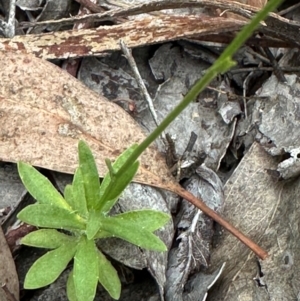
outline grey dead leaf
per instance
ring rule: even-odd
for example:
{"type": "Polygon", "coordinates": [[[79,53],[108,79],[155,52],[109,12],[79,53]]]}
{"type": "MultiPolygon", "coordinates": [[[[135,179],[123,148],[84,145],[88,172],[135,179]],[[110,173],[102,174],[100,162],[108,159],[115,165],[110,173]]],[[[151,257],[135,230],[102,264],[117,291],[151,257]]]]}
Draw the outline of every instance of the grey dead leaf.
{"type": "MultiPolygon", "coordinates": [[[[36,19],[36,21],[58,20],[69,16],[71,13],[70,9],[72,0],[47,0],[41,11],[38,15],[36,19]]],[[[52,25],[48,26],[37,26],[31,30],[30,31],[31,34],[38,34],[42,32],[43,32],[43,30],[47,29],[47,31],[58,31],[60,27],[61,26],[53,25],[55,26],[52,25]]]]}
{"type": "Polygon", "coordinates": [[[211,274],[208,274],[201,272],[194,275],[190,278],[186,286],[186,290],[184,294],[183,299],[185,301],[195,301],[193,300],[201,301],[205,301],[207,298],[208,294],[208,290],[212,289],[211,288],[216,282],[222,274],[223,271],[226,264],[224,263],[223,265],[211,274]]]}
{"type": "Polygon", "coordinates": [[[14,260],[12,256],[8,246],[0,225],[0,259],[1,257],[0,264],[0,301],[12,301],[11,297],[5,292],[3,285],[5,285],[7,290],[13,295],[17,301],[19,300],[19,282],[15,266],[14,260]]]}
{"type": "MultiPolygon", "coordinates": [[[[67,173],[73,173],[77,164],[77,146],[79,138],[85,140],[90,146],[95,155],[100,176],[106,174],[105,157],[113,160],[124,150],[134,143],[139,143],[145,138],[145,134],[132,118],[118,106],[108,101],[88,88],[59,68],[47,62],[30,55],[18,55],[7,52],[0,52],[0,135],[1,139],[0,146],[0,157],[2,161],[16,162],[20,160],[27,162],[33,165],[67,173]]],[[[140,168],[135,180],[137,182],[168,189],[175,183],[166,166],[163,159],[154,146],[148,149],[140,158],[140,168]]]]}
{"type": "MultiPolygon", "coordinates": [[[[179,245],[170,250],[167,274],[166,291],[166,301],[178,301],[183,300],[186,293],[186,289],[185,285],[191,275],[200,274],[203,281],[205,277],[202,271],[209,266],[210,249],[212,237],[214,233],[214,228],[213,221],[197,208],[186,202],[182,202],[180,211],[177,215],[177,229],[178,235],[176,239],[179,243],[179,245]]],[[[185,185],[185,188],[196,196],[201,197],[208,206],[218,212],[222,210],[224,200],[223,185],[221,181],[213,171],[202,164],[196,171],[196,175],[192,176],[185,185]]],[[[201,301],[207,292],[207,288],[203,283],[199,283],[199,288],[202,292],[202,297],[198,296],[201,301]]],[[[195,293],[196,285],[192,285],[194,289],[190,288],[189,292],[191,297],[195,293]]],[[[212,275],[206,275],[209,279],[212,275]]]]}
{"type": "Polygon", "coordinates": [[[258,285],[253,279],[260,277],[257,259],[239,242],[226,233],[221,236],[218,245],[212,253],[211,262],[211,269],[219,267],[222,262],[227,262],[224,272],[217,283],[215,289],[211,291],[209,301],[226,300],[294,300],[285,296],[291,296],[290,289],[292,285],[300,286],[297,268],[297,260],[299,260],[299,236],[298,232],[299,206],[298,197],[295,190],[299,181],[285,187],[284,183],[275,181],[268,173],[268,169],[274,168],[278,164],[278,159],[271,156],[258,144],[255,142],[225,185],[224,189],[225,197],[225,204],[223,215],[231,222],[235,224],[250,237],[257,241],[271,253],[265,263],[261,261],[264,277],[260,280],[266,282],[269,291],[273,297],[269,299],[266,288],[258,285]],[[284,265],[284,254],[292,254],[293,264],[284,265]],[[277,296],[276,287],[280,288],[281,292],[277,296]],[[295,281],[289,281],[289,275],[295,281]],[[296,276],[291,276],[294,271],[296,276]],[[271,284],[272,290],[269,290],[271,284]],[[294,187],[290,192],[291,187],[294,187]]]}
{"type": "Polygon", "coordinates": [[[300,124],[299,119],[300,101],[299,97],[300,87],[299,77],[296,75],[285,75],[287,82],[285,83],[279,83],[275,75],[274,75],[263,85],[258,96],[263,97],[267,97],[267,101],[261,98],[257,98],[256,101],[255,113],[259,117],[257,122],[259,131],[261,134],[259,138],[260,142],[269,153],[274,156],[288,154],[288,158],[279,163],[275,170],[278,172],[278,176],[284,179],[288,179],[296,176],[300,174],[300,141],[298,131],[300,124]]]}

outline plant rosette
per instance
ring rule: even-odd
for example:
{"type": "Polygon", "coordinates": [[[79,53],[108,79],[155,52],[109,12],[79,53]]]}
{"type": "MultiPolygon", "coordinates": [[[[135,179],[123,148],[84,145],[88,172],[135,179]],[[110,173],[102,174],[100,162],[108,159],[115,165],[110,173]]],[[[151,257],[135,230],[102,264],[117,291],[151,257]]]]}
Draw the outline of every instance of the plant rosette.
{"type": "Polygon", "coordinates": [[[27,235],[21,240],[22,244],[35,247],[52,249],[33,263],[26,276],[24,284],[24,289],[37,289],[48,285],[55,281],[66,268],[70,261],[74,258],[74,266],[67,279],[67,295],[70,301],[88,301],[94,299],[98,282],[106,289],[112,298],[119,299],[121,291],[121,284],[116,270],[102,252],[96,247],[96,241],[101,238],[118,237],[142,248],[159,251],[167,251],[165,244],[153,232],[163,226],[170,220],[170,216],[162,212],[149,209],[131,211],[112,216],[108,214],[127,185],[131,182],[139,167],[139,162],[135,161],[122,173],[118,172],[137,146],[133,145],[122,153],[113,164],[107,159],[108,172],[100,184],[97,167],[92,153],[85,141],[80,141],[78,145],[79,165],[74,175],[72,184],[65,187],[64,197],[56,190],[49,180],[30,165],[22,162],[18,162],[18,170],[22,181],[27,190],[35,199],[37,203],[26,207],[18,214],[18,218],[22,221],[35,226],[46,228],[35,231],[27,235]]]}

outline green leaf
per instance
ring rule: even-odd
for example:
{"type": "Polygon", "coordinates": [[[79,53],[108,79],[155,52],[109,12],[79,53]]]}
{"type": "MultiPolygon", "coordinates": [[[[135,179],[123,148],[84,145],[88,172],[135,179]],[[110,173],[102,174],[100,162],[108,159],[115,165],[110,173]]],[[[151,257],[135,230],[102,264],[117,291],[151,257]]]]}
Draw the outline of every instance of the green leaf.
{"type": "Polygon", "coordinates": [[[126,159],[132,152],[136,145],[134,145],[128,149],[117,158],[116,162],[112,166],[115,172],[115,173],[112,177],[110,172],[107,173],[101,185],[100,193],[101,197],[96,210],[99,210],[105,214],[109,212],[116,202],[118,198],[134,177],[137,171],[139,166],[139,162],[135,161],[126,171],[120,174],[117,173],[126,159]]]}
{"type": "Polygon", "coordinates": [[[99,239],[108,238],[114,236],[114,235],[108,232],[101,229],[99,229],[99,230],[95,236],[94,235],[94,239],[99,239]]]}
{"type": "Polygon", "coordinates": [[[67,285],[67,296],[69,301],[78,301],[76,294],[75,286],[74,281],[73,271],[71,271],[68,276],[67,285]]]}
{"type": "Polygon", "coordinates": [[[47,248],[52,249],[60,247],[61,245],[76,242],[76,238],[72,236],[66,235],[53,229],[40,229],[42,230],[37,230],[28,234],[24,237],[21,240],[21,244],[27,245],[29,246],[43,248],[47,248]]]}
{"type": "Polygon", "coordinates": [[[64,193],[64,198],[68,204],[69,204],[72,209],[73,209],[73,205],[74,201],[73,196],[73,189],[72,185],[69,184],[65,186],[64,193]]]}
{"type": "Polygon", "coordinates": [[[170,215],[167,214],[160,211],[158,211],[150,209],[143,209],[141,210],[136,210],[127,212],[112,216],[114,218],[119,220],[123,222],[127,222],[133,224],[138,228],[152,232],[160,228],[166,224],[170,219],[170,215]]]}
{"type": "Polygon", "coordinates": [[[117,272],[109,260],[105,257],[103,253],[98,250],[99,273],[99,281],[102,286],[106,289],[112,298],[117,300],[120,298],[121,290],[121,283],[117,272]]]}
{"type": "Polygon", "coordinates": [[[73,258],[76,251],[76,243],[71,244],[63,245],[56,249],[48,252],[37,260],[31,267],[26,275],[24,285],[24,289],[35,289],[43,287],[48,285],[55,281],[64,270],[72,258],[73,258]]]}
{"type": "Polygon", "coordinates": [[[90,149],[87,144],[83,141],[79,141],[78,147],[79,157],[79,165],[82,175],[84,186],[85,195],[88,209],[95,209],[99,198],[100,185],[99,176],[96,164],[92,153],[90,149]]]}
{"type": "MultiPolygon", "coordinates": [[[[139,145],[135,144],[128,148],[119,156],[116,159],[112,166],[114,172],[117,172],[137,147],[139,145]]],[[[101,184],[100,189],[100,202],[102,199],[104,197],[102,196],[106,194],[107,190],[108,187],[111,182],[111,176],[109,172],[105,175],[105,176],[101,184]]]]}
{"type": "Polygon", "coordinates": [[[105,231],[109,232],[114,236],[118,237],[138,246],[147,249],[159,251],[165,251],[168,249],[163,242],[156,235],[151,232],[138,227],[130,222],[121,220],[117,218],[111,217],[106,217],[101,220],[101,229],[105,231]]]}
{"type": "Polygon", "coordinates": [[[98,255],[97,248],[93,240],[88,240],[83,236],[79,244],[74,259],[74,282],[76,294],[78,301],[92,301],[94,298],[96,293],[96,289],[98,281],[99,269],[97,262],[98,262],[98,255]]]}
{"type": "Polygon", "coordinates": [[[24,208],[17,216],[20,220],[29,224],[40,227],[53,228],[66,229],[73,230],[71,229],[85,230],[85,224],[81,217],[75,213],[65,209],[45,204],[33,204],[35,205],[30,205],[24,208]]]}
{"type": "Polygon", "coordinates": [[[34,199],[41,204],[47,204],[67,209],[70,209],[70,206],[68,204],[47,178],[40,173],[32,166],[23,162],[18,162],[18,171],[21,179],[24,185],[28,191],[34,198],[34,199]]]}
{"type": "Polygon", "coordinates": [[[74,176],[72,185],[73,191],[73,201],[72,208],[76,211],[81,215],[85,217],[87,217],[88,214],[87,205],[85,193],[85,188],[83,176],[80,168],[77,168],[74,176]]]}
{"type": "Polygon", "coordinates": [[[90,210],[86,228],[86,233],[87,237],[89,240],[93,238],[96,235],[100,228],[101,224],[101,219],[102,215],[101,212],[92,210],[90,210]]]}
{"type": "MultiPolygon", "coordinates": [[[[105,213],[109,212],[112,207],[117,200],[117,198],[122,191],[113,199],[107,197],[108,193],[113,189],[115,189],[115,185],[114,185],[116,180],[115,178],[111,179],[111,171],[108,171],[105,176],[101,184],[100,189],[100,199],[97,206],[97,210],[99,210],[105,213]],[[106,202],[110,201],[109,204],[106,202]]],[[[114,176],[126,161],[132,153],[137,147],[136,143],[125,150],[115,161],[111,167],[112,168],[114,172],[114,176]]]]}
{"type": "Polygon", "coordinates": [[[124,173],[119,176],[117,175],[113,181],[112,182],[112,187],[108,189],[108,191],[105,197],[105,199],[101,208],[100,211],[104,213],[104,214],[109,212],[114,205],[118,199],[118,198],[134,177],[139,167],[139,162],[137,161],[131,165],[124,173]]]}

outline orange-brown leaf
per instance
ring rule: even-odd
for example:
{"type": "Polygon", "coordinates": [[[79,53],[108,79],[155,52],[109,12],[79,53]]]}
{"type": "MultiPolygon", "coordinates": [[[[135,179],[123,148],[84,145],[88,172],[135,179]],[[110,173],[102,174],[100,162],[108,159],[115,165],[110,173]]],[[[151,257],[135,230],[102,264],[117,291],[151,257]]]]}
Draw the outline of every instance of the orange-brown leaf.
{"type": "MultiPolygon", "coordinates": [[[[31,55],[14,54],[9,52],[0,52],[0,159],[4,161],[16,162],[21,160],[36,166],[67,173],[74,173],[77,163],[77,146],[79,139],[86,140],[95,155],[100,175],[103,176],[106,172],[105,158],[114,159],[126,148],[132,144],[141,142],[146,136],[138,124],[122,109],[91,90],[59,68],[48,62],[31,55]]],[[[174,179],[170,174],[162,157],[153,145],[141,157],[141,166],[134,181],[154,186],[166,188],[174,179]]]]}

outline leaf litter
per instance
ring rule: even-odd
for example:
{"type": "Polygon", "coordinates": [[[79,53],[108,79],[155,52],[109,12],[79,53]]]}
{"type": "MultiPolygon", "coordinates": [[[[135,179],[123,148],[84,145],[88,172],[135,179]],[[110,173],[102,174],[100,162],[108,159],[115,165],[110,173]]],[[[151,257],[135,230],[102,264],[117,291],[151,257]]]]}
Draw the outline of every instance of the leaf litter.
{"type": "MultiPolygon", "coordinates": [[[[236,276],[231,277],[232,273],[225,273],[225,276],[221,277],[220,284],[217,289],[213,290],[213,293],[210,299],[216,298],[216,294],[227,300],[235,300],[239,293],[241,298],[246,298],[254,292],[263,298],[266,298],[267,294],[263,284],[267,283],[268,287],[270,286],[271,288],[269,296],[274,296],[284,298],[286,293],[288,297],[286,300],[294,299],[297,294],[297,286],[298,276],[295,277],[295,281],[287,284],[285,290],[285,285],[288,281],[289,277],[288,275],[297,275],[297,270],[294,269],[297,267],[297,257],[294,256],[297,245],[294,245],[294,240],[290,241],[286,239],[286,236],[290,237],[292,236],[297,237],[297,234],[291,229],[286,229],[286,225],[282,225],[282,216],[278,212],[278,216],[274,217],[275,215],[275,207],[274,212],[273,220],[277,222],[272,224],[272,217],[266,232],[275,240],[269,243],[266,242],[266,247],[271,249],[271,253],[272,255],[270,259],[264,262],[261,262],[259,266],[256,261],[252,262],[248,265],[249,261],[245,260],[245,269],[240,268],[240,265],[237,265],[238,270],[236,276]],[[271,246],[277,246],[276,243],[278,243],[277,236],[278,231],[284,232],[281,241],[283,245],[288,245],[288,248],[281,253],[281,248],[276,248],[278,247],[271,248],[271,246]],[[287,278],[282,278],[282,273],[287,269],[289,271],[287,274],[287,278]],[[240,292],[236,292],[236,287],[232,287],[238,284],[241,285],[239,291],[240,292]],[[259,289],[255,286],[256,282],[262,284],[261,288],[259,289]],[[282,280],[282,285],[278,290],[278,283],[282,280]],[[228,282],[230,285],[233,278],[232,286],[228,285],[228,282]],[[277,294],[279,289],[279,295],[275,295],[276,292],[277,294]],[[249,287],[253,291],[249,292],[249,287]],[[251,280],[254,278],[257,280],[255,281],[251,280]],[[281,221],[281,225],[279,222],[277,221],[281,221]],[[246,274],[243,274],[245,270],[246,274]],[[290,293],[287,293],[288,289],[290,293]],[[277,275],[274,277],[272,276],[277,275]]],[[[265,167],[265,168],[261,175],[261,171],[257,166],[257,170],[259,170],[259,175],[258,179],[250,183],[248,181],[248,186],[251,190],[250,195],[255,192],[255,188],[262,187],[262,190],[258,190],[258,193],[262,191],[265,184],[267,188],[264,192],[267,197],[271,193],[271,199],[276,197],[273,195],[277,193],[277,191],[273,192],[273,181],[269,186],[265,183],[269,183],[270,179],[264,172],[265,171],[271,171],[276,169],[276,164],[280,162],[275,159],[274,164],[268,164],[268,162],[273,160],[269,156],[264,157],[264,153],[257,150],[257,145],[254,145],[249,152],[249,157],[245,157],[245,162],[248,158],[250,167],[249,166],[246,173],[245,169],[245,165],[243,165],[243,161],[237,168],[231,179],[229,179],[225,187],[225,196],[228,192],[228,196],[226,198],[226,204],[230,202],[231,195],[230,193],[231,189],[230,185],[234,185],[235,184],[234,180],[236,175],[240,172],[239,178],[240,182],[236,186],[238,192],[236,194],[239,198],[236,201],[238,205],[234,204],[233,209],[235,205],[239,209],[241,204],[241,200],[244,200],[245,196],[246,195],[238,193],[243,190],[245,185],[244,182],[246,178],[250,175],[250,180],[252,180],[256,177],[257,173],[254,173],[252,177],[252,169],[259,157],[262,158],[260,167],[265,167]],[[250,155],[252,157],[249,159],[250,155]]],[[[282,212],[287,212],[286,214],[291,217],[291,224],[295,226],[297,218],[297,204],[294,204],[294,207],[290,206],[288,202],[289,197],[286,198],[288,199],[283,201],[276,199],[275,201],[279,209],[283,207],[282,212]],[[288,209],[285,209],[285,205],[286,206],[292,207],[288,209]]],[[[241,217],[241,213],[248,212],[253,215],[252,218],[255,216],[260,204],[253,202],[254,206],[250,209],[240,210],[235,213],[234,209],[232,212],[227,209],[227,204],[225,207],[225,215],[228,211],[228,218],[232,221],[234,216],[241,217]],[[255,215],[252,213],[255,212],[255,215]]],[[[234,247],[233,251],[234,250],[238,249],[243,251],[234,257],[234,253],[229,254],[229,262],[233,261],[235,263],[233,265],[229,265],[229,271],[231,266],[235,266],[237,262],[240,258],[244,258],[245,249],[242,245],[238,247],[234,247]]],[[[215,254],[213,252],[212,259],[213,257],[211,270],[218,268],[223,260],[228,259],[228,253],[224,252],[222,255],[222,249],[221,247],[220,255],[221,253],[220,260],[214,261],[215,254]]],[[[75,138],[71,136],[79,133],[73,132],[74,129],[69,129],[69,124],[68,126],[62,127],[62,131],[73,138],[75,138]]],[[[253,233],[253,237],[257,237],[258,233],[260,238],[262,235],[262,230],[265,226],[264,222],[258,230],[254,227],[253,233]]],[[[263,124],[259,127],[260,132],[264,132],[264,125],[260,118],[256,119],[257,124],[263,124]]],[[[291,190],[297,192],[296,181],[291,183],[291,185],[287,185],[291,190]]],[[[271,119],[268,115],[268,108],[265,115],[260,115],[264,118],[269,118],[269,120],[278,116],[275,111],[275,115],[271,115],[271,119]]],[[[78,114],[74,113],[69,115],[73,118],[72,122],[78,122],[78,114]]],[[[296,158],[297,154],[297,143],[294,144],[296,150],[293,154],[292,150],[294,149],[289,149],[292,158],[294,153],[296,158]]],[[[228,143],[224,149],[223,155],[219,156],[219,161],[214,161],[220,163],[220,161],[225,154],[226,149],[228,148],[228,143]]],[[[66,111],[70,110],[70,105],[69,107],[67,103],[62,109],[66,111]]],[[[280,140],[276,140],[276,147],[281,148],[280,140]]],[[[4,137],[7,139],[10,137],[11,132],[7,132],[4,137]]],[[[270,137],[270,132],[265,136],[269,136],[269,142],[271,139],[273,143],[275,139],[270,137]]],[[[245,226],[247,232],[247,229],[252,229],[252,225],[250,224],[245,226]]],[[[262,138],[261,143],[265,142],[267,137],[262,138]]],[[[297,194],[292,195],[293,200],[297,198],[297,194]]],[[[262,103],[259,99],[254,105],[258,106],[258,102],[262,103]]],[[[237,222],[240,223],[243,228],[242,219],[237,222]]],[[[255,225],[259,224],[256,219],[254,221],[255,225]]],[[[17,143],[16,137],[11,137],[14,138],[14,142],[17,143]]],[[[283,129],[283,124],[282,127],[277,127],[277,129],[283,129]]],[[[286,137],[290,135],[284,134],[282,136],[286,137]]],[[[280,187],[281,183],[275,182],[280,187]]],[[[258,197],[256,198],[254,197],[255,201],[260,198],[258,197]]],[[[179,144],[179,152],[183,151],[181,150],[179,144]]],[[[40,80],[36,78],[37,83],[40,80]]],[[[264,206],[262,212],[264,212],[265,207],[264,206]]],[[[260,112],[258,109],[255,113],[260,112]]],[[[274,146],[272,142],[270,146],[274,146]]],[[[27,150],[25,146],[23,150],[27,150]]],[[[270,217],[266,213],[265,216],[270,217]]],[[[42,136],[46,134],[41,133],[42,136]]],[[[246,205],[249,203],[245,201],[246,205]]],[[[249,254],[246,256],[251,257],[249,254]]],[[[295,101],[295,105],[298,103],[295,101]]],[[[36,158],[38,153],[36,152],[36,158]]],[[[252,195],[255,196],[257,195],[255,194],[252,195]]],[[[99,96],[96,98],[99,99],[99,96]]],[[[149,192],[150,194],[153,192],[149,192]]],[[[287,91],[290,92],[291,90],[287,91]]]]}

